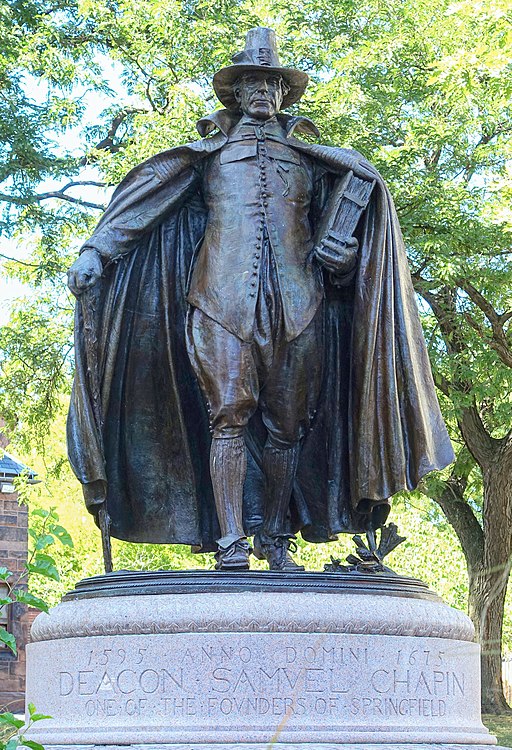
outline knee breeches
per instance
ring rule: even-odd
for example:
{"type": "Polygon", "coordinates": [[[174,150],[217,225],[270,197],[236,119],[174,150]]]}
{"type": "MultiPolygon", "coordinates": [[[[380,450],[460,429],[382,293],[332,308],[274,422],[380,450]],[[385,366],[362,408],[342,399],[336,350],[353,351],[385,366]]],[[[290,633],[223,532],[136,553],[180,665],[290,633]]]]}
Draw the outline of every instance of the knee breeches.
{"type": "Polygon", "coordinates": [[[253,341],[244,342],[198,309],[191,308],[187,328],[187,343],[190,359],[207,403],[213,438],[228,438],[242,435],[250,418],[259,406],[271,442],[278,447],[286,447],[299,441],[307,430],[315,411],[321,385],[323,344],[323,316],[321,306],[310,324],[297,338],[287,342],[281,325],[277,329],[266,320],[256,320],[253,341]]]}

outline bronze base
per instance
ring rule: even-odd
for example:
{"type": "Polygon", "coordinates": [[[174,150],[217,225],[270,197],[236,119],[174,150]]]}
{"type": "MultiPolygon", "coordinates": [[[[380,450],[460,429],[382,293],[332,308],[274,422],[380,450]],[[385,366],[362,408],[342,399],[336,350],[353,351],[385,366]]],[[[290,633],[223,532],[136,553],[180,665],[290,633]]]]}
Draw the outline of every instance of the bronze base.
{"type": "Polygon", "coordinates": [[[387,573],[290,572],[244,571],[239,572],[194,570],[184,571],[137,571],[121,570],[84,579],[78,582],[73,590],[64,597],[64,601],[84,598],[175,593],[180,594],[214,592],[307,592],[339,594],[383,595],[424,599],[440,601],[439,597],[420,580],[387,573]]]}

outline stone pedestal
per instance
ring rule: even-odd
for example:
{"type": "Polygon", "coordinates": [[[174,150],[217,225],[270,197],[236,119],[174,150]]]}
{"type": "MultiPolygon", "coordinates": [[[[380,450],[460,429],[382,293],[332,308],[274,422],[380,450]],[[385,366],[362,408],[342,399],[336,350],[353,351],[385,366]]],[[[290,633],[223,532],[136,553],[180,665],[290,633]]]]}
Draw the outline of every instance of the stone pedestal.
{"type": "Polygon", "coordinates": [[[62,750],[125,747],[135,750],[217,750],[261,750],[275,744],[279,750],[343,750],[374,750],[394,748],[484,748],[497,742],[482,724],[480,714],[479,648],[473,641],[473,626],[464,614],[449,607],[418,581],[391,576],[304,573],[297,575],[255,572],[230,575],[219,573],[124,573],[87,579],[48,615],[40,614],[32,628],[33,643],[28,646],[27,699],[53,718],[36,726],[32,737],[49,748],[62,750]]]}

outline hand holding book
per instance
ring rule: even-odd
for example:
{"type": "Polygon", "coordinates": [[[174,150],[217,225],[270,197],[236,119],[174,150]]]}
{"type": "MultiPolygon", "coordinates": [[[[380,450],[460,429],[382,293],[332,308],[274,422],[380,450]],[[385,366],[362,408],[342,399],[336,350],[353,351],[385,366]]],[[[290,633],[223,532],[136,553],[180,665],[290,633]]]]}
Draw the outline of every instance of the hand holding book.
{"type": "Polygon", "coordinates": [[[327,235],[315,249],[316,256],[321,265],[327,270],[334,274],[340,274],[344,275],[352,271],[355,267],[357,260],[358,240],[354,237],[344,238],[331,230],[327,235]]]}
{"type": "Polygon", "coordinates": [[[369,201],[375,182],[364,180],[354,176],[354,172],[350,171],[341,178],[333,190],[324,211],[315,235],[315,254],[320,264],[333,275],[333,283],[348,283],[354,275],[357,263],[358,242],[354,235],[359,220],[369,201]]]}

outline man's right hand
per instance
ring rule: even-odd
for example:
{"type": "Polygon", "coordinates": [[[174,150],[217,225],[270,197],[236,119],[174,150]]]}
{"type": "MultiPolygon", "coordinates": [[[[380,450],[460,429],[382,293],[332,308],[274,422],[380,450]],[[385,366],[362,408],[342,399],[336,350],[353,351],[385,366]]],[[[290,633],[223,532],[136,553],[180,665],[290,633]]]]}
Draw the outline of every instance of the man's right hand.
{"type": "Polygon", "coordinates": [[[96,284],[103,272],[103,267],[101,258],[97,251],[92,249],[86,249],[73,264],[68,272],[68,285],[72,293],[76,296],[78,296],[96,284]]]}

